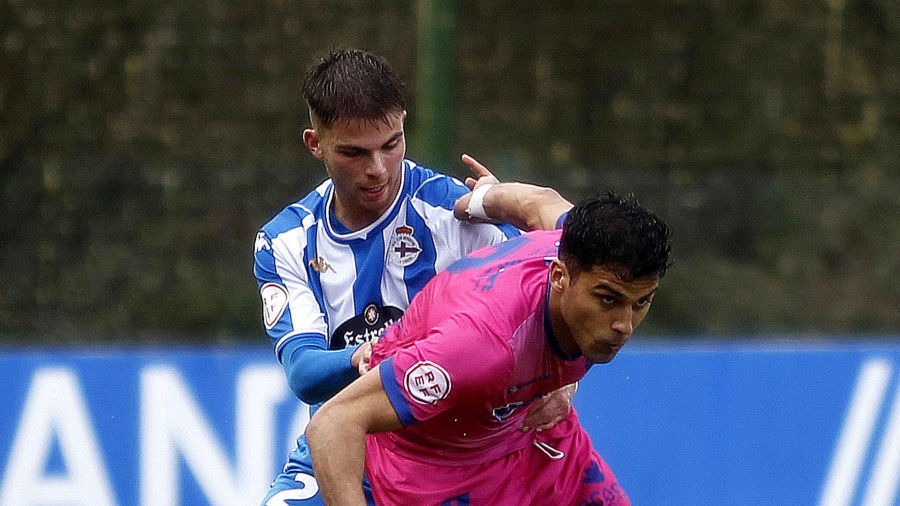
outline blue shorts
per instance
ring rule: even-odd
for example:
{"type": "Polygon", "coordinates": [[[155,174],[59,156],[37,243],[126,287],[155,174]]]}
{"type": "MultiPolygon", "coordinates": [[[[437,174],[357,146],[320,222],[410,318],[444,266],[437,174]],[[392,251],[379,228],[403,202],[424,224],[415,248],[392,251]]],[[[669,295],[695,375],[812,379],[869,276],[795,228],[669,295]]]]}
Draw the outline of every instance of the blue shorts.
{"type": "MultiPolygon", "coordinates": [[[[282,471],[272,484],[268,493],[262,501],[261,506],[324,506],[317,481],[314,476],[311,457],[305,435],[301,435],[297,441],[297,447],[290,453],[289,458],[282,471]]],[[[374,506],[375,504],[368,479],[364,476],[362,486],[368,505],[374,506]]]]}

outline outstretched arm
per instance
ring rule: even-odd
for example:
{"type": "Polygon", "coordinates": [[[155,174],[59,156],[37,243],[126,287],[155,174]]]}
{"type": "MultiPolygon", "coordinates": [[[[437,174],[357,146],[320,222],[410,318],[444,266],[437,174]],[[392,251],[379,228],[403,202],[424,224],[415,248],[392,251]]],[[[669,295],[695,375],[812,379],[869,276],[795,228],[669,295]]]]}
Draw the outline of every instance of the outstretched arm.
{"type": "Polygon", "coordinates": [[[551,188],[522,183],[500,183],[487,168],[469,155],[463,155],[462,160],[472,171],[476,178],[466,178],[466,185],[474,191],[463,196],[455,204],[454,213],[457,219],[473,222],[491,221],[510,224],[527,231],[539,229],[551,230],[555,228],[560,217],[574,205],[551,188]]]}
{"type": "MultiPolygon", "coordinates": [[[[464,154],[461,159],[470,169],[475,177],[466,178],[465,183],[472,191],[489,185],[481,203],[484,212],[492,221],[510,223],[523,230],[550,229],[556,228],[560,217],[574,206],[553,189],[520,183],[502,183],[483,165],[471,156],[464,154]]],[[[565,417],[571,408],[572,397],[578,386],[573,384],[561,388],[537,400],[530,409],[520,428],[524,432],[532,430],[540,431],[553,427],[565,417]]],[[[465,195],[456,202],[454,212],[458,219],[474,222],[484,221],[470,215],[473,192],[465,195]]]]}
{"type": "Polygon", "coordinates": [[[378,365],[369,373],[364,375],[328,401],[315,413],[307,427],[306,432],[317,480],[325,503],[330,506],[365,506],[366,501],[361,487],[365,464],[365,435],[369,433],[399,429],[403,426],[392,406],[382,383],[378,365]]]}

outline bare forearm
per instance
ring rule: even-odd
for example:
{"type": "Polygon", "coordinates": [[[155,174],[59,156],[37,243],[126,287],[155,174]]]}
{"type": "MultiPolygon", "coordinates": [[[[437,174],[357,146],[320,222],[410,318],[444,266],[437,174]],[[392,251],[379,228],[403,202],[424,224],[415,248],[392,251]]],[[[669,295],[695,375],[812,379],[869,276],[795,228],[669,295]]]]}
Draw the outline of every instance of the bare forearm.
{"type": "Polygon", "coordinates": [[[561,196],[553,189],[521,183],[501,183],[495,185],[485,194],[483,204],[486,214],[496,221],[510,223],[523,230],[550,230],[554,229],[560,216],[571,208],[572,204],[561,196]]]}
{"type": "Polygon", "coordinates": [[[316,476],[324,502],[329,506],[361,506],[366,504],[362,489],[362,483],[365,464],[365,434],[399,429],[403,426],[392,405],[382,385],[379,365],[352,383],[327,402],[315,413],[308,426],[306,432],[316,476]]]}
{"type": "Polygon", "coordinates": [[[307,428],[306,433],[311,452],[315,473],[325,504],[329,506],[365,506],[366,502],[362,489],[365,460],[365,430],[340,413],[340,409],[333,409],[326,403],[315,415],[307,428]]]}
{"type": "Polygon", "coordinates": [[[455,204],[454,213],[458,219],[477,223],[487,221],[502,223],[509,223],[520,229],[528,231],[540,229],[549,230],[555,229],[559,218],[574,205],[562,197],[554,189],[521,183],[500,183],[490,170],[472,157],[464,153],[460,159],[473,171],[474,177],[467,178],[465,183],[473,192],[462,196],[455,204]]]}

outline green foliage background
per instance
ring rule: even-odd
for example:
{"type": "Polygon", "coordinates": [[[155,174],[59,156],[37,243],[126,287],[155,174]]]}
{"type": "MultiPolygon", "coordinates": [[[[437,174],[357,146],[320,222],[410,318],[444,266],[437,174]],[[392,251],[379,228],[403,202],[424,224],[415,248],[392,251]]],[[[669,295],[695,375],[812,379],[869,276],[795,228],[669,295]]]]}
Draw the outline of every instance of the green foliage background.
{"type": "MultiPolygon", "coordinates": [[[[506,1],[454,3],[455,46],[452,145],[481,159],[503,177],[554,186],[572,200],[606,189],[633,193],[673,224],[677,258],[642,334],[740,335],[897,334],[900,324],[900,58],[900,4],[891,0],[830,0],[506,1]]],[[[456,176],[466,176],[461,162],[428,152],[416,106],[422,99],[415,80],[424,55],[417,54],[417,16],[425,2],[364,1],[294,2],[79,0],[71,2],[8,0],[0,4],[0,338],[2,342],[209,341],[265,342],[251,264],[256,227],[325,178],[323,168],[307,153],[299,134],[308,120],[298,84],[306,67],[331,47],[362,47],[387,57],[410,82],[409,157],[456,176]]]]}

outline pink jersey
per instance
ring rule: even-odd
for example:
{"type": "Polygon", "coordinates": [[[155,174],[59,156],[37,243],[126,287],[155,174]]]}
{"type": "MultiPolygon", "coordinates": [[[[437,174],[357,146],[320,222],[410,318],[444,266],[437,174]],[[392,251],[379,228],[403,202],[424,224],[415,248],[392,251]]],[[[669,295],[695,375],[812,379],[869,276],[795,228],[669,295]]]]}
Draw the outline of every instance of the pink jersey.
{"type": "MultiPolygon", "coordinates": [[[[518,430],[530,404],[538,397],[580,380],[592,365],[583,356],[569,357],[562,351],[551,328],[547,307],[549,263],[557,256],[560,230],[533,232],[471,254],[437,276],[416,296],[400,323],[389,328],[374,350],[373,366],[380,363],[381,380],[391,402],[405,427],[396,431],[369,435],[367,442],[367,471],[378,499],[378,481],[392,488],[397,483],[412,483],[407,492],[412,505],[425,491],[446,489],[447,476],[435,471],[441,468],[470,469],[493,465],[511,455],[532,450],[536,435],[518,430]]],[[[585,456],[594,453],[573,412],[566,423],[551,432],[567,438],[565,445],[577,445],[585,456]]],[[[388,504],[399,500],[404,496],[393,494],[388,504]]]]}

